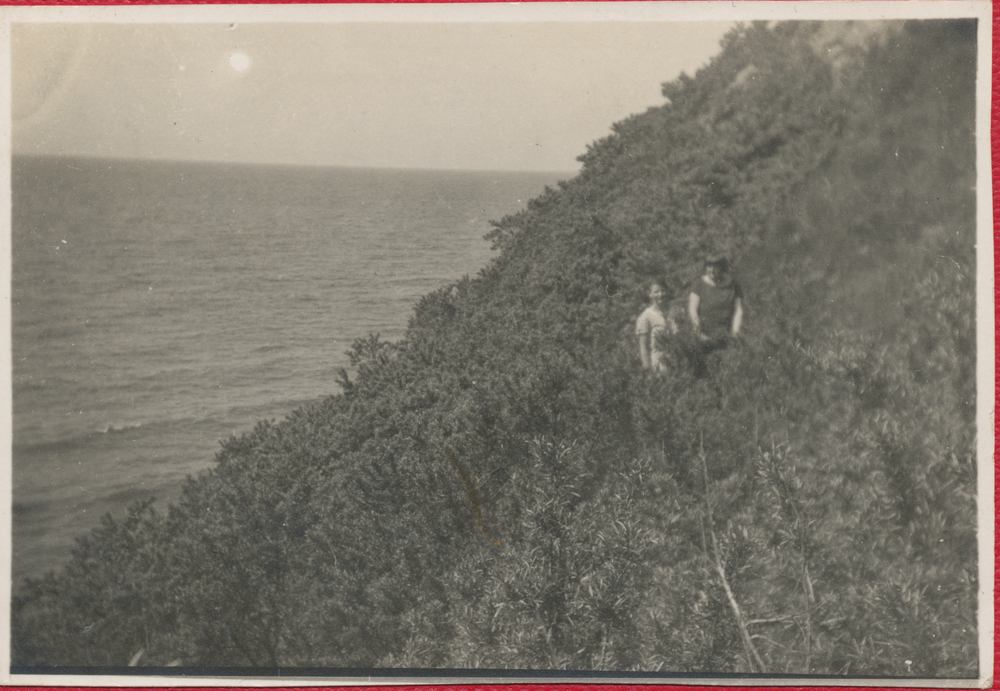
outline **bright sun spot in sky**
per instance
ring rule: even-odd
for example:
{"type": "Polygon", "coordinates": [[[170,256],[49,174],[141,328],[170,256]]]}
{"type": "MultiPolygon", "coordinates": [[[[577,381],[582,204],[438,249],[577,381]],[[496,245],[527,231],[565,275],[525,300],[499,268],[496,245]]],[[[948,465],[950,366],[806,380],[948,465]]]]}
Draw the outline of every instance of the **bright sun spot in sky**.
{"type": "Polygon", "coordinates": [[[250,64],[250,58],[246,55],[242,53],[233,53],[230,58],[230,65],[236,70],[241,72],[247,69],[250,64]]]}

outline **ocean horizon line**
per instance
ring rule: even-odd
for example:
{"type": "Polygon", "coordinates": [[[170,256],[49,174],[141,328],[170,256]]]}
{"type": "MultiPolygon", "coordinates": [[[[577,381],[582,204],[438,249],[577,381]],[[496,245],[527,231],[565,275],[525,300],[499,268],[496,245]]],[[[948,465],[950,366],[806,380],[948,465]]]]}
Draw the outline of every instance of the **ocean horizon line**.
{"type": "Polygon", "coordinates": [[[256,168],[314,169],[337,170],[400,172],[465,173],[485,174],[494,173],[512,174],[565,175],[566,179],[576,176],[581,170],[508,169],[504,168],[461,168],[381,166],[369,166],[314,163],[228,161],[179,158],[175,159],[110,156],[90,156],[74,154],[28,153],[12,152],[10,161],[31,159],[40,160],[72,160],[129,164],[148,164],[222,166],[256,168]]]}

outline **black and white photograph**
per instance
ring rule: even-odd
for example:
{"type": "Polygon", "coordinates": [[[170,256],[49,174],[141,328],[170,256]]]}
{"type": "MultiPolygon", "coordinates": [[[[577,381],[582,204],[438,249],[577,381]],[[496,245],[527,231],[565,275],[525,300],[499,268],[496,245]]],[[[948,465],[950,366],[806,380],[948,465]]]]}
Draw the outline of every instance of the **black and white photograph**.
{"type": "Polygon", "coordinates": [[[993,678],[994,326],[990,124],[991,3],[909,3],[508,3],[429,5],[0,8],[0,95],[12,114],[3,138],[7,293],[9,395],[1,403],[9,459],[4,533],[9,652],[3,683],[50,685],[369,683],[603,682],[990,687],[993,678]]]}

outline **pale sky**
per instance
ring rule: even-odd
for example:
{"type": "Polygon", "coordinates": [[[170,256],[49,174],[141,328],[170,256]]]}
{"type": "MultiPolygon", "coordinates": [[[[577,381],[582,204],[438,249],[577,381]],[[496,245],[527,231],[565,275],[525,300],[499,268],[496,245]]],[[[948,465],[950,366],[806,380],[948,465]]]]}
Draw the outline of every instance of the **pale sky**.
{"type": "Polygon", "coordinates": [[[567,22],[383,23],[309,23],[183,24],[20,23],[12,25],[12,145],[14,153],[386,167],[570,171],[579,167],[576,159],[592,142],[609,134],[612,123],[664,102],[659,86],[685,71],[691,74],[719,50],[719,40],[733,24],[728,22],[567,22]]]}

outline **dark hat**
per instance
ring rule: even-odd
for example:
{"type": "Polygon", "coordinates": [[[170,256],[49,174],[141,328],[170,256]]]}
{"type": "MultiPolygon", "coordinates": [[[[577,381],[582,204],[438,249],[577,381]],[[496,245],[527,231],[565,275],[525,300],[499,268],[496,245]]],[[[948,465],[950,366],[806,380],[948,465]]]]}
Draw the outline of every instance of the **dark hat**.
{"type": "Polygon", "coordinates": [[[729,260],[727,255],[723,253],[714,253],[705,257],[705,266],[713,266],[720,265],[727,268],[729,264],[729,260]]]}

